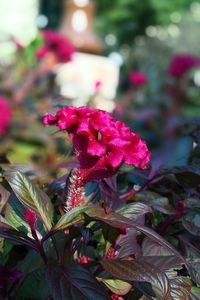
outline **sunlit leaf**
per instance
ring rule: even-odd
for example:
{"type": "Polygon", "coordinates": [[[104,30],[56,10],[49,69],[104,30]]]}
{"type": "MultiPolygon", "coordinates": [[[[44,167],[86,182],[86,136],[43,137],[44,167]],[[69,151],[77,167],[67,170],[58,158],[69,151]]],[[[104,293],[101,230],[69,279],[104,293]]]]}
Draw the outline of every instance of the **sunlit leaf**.
{"type": "Polygon", "coordinates": [[[129,292],[132,287],[133,286],[129,283],[118,279],[110,279],[98,278],[99,281],[104,283],[109,289],[110,290],[115,294],[120,295],[125,295],[129,292]]]}
{"type": "Polygon", "coordinates": [[[53,211],[53,207],[51,202],[47,195],[41,190],[37,187],[33,185],[31,181],[22,173],[18,171],[19,172],[7,172],[6,177],[13,190],[17,197],[25,207],[27,207],[34,211],[43,223],[46,229],[46,230],[50,230],[52,226],[51,222],[52,218],[53,211]]]}
{"type": "Polygon", "coordinates": [[[0,212],[2,211],[4,207],[8,200],[10,193],[10,192],[5,189],[1,183],[0,186],[0,212]]]}
{"type": "Polygon", "coordinates": [[[147,213],[151,213],[153,212],[151,208],[145,204],[141,203],[130,203],[117,210],[116,212],[119,213],[119,214],[131,219],[138,216],[143,215],[147,213]]]}
{"type": "Polygon", "coordinates": [[[53,230],[58,231],[56,230],[61,230],[65,229],[70,226],[80,223],[84,221],[84,217],[83,212],[84,212],[88,209],[87,208],[86,206],[82,206],[80,207],[76,207],[65,213],[60,219],[54,227],[53,230]]]}

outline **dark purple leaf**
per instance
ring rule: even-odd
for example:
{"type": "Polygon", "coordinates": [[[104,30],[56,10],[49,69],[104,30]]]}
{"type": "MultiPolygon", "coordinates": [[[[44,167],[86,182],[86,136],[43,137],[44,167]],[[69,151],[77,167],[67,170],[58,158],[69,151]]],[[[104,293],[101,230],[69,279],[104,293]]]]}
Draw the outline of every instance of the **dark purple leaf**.
{"type": "Polygon", "coordinates": [[[106,214],[104,210],[99,207],[95,206],[90,206],[85,213],[92,218],[106,223],[113,227],[120,228],[133,228],[143,233],[151,239],[171,251],[173,254],[181,259],[185,265],[188,265],[186,261],[174,247],[164,239],[151,229],[145,226],[139,224],[132,220],[113,212],[109,213],[106,214]]]}
{"type": "Polygon", "coordinates": [[[117,244],[120,247],[118,251],[119,252],[118,257],[119,258],[127,257],[128,256],[133,255],[136,257],[140,255],[141,255],[141,248],[137,242],[137,236],[138,234],[136,230],[131,228],[132,229],[127,229],[127,231],[126,235],[120,235],[119,239],[117,240],[117,244]]]}
{"type": "Polygon", "coordinates": [[[199,213],[195,211],[189,211],[188,213],[184,215],[182,219],[182,223],[186,230],[187,230],[193,235],[200,236],[200,213],[199,213]]]}
{"type": "Polygon", "coordinates": [[[95,300],[110,300],[104,288],[89,271],[80,265],[73,265],[66,267],[61,267],[49,265],[47,268],[47,278],[52,295],[54,300],[95,300]]]}
{"type": "Polygon", "coordinates": [[[10,225],[0,222],[0,237],[2,237],[11,241],[17,244],[25,245],[34,249],[36,249],[34,241],[25,234],[22,232],[20,232],[12,228],[10,225]]]}
{"type": "Polygon", "coordinates": [[[105,260],[101,262],[102,265],[107,272],[114,277],[123,280],[130,281],[147,282],[151,283],[153,289],[157,297],[155,298],[158,300],[164,300],[164,299],[168,300],[170,296],[170,288],[168,280],[165,274],[154,266],[146,262],[137,259],[132,261],[126,260],[105,260]]]}
{"type": "Polygon", "coordinates": [[[160,270],[165,271],[171,269],[181,269],[182,267],[182,261],[175,256],[144,256],[139,259],[142,261],[144,261],[149,263],[159,268],[160,270]]]}

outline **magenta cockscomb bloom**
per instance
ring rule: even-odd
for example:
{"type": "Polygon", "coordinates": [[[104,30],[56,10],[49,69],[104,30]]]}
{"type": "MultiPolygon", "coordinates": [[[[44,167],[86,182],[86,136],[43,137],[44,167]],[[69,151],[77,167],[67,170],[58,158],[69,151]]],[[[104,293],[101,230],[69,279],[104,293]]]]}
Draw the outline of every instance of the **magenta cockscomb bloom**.
{"type": "Polygon", "coordinates": [[[66,130],[70,136],[78,158],[82,175],[84,176],[86,181],[109,177],[115,174],[123,163],[145,169],[150,160],[150,153],[144,141],[135,133],[130,130],[123,122],[113,119],[111,115],[105,111],[83,107],[78,107],[78,108],[69,106],[61,109],[57,112],[55,116],[48,113],[45,116],[43,120],[44,125],[51,125],[58,126],[60,130],[66,130]]]}
{"type": "Polygon", "coordinates": [[[148,79],[145,73],[137,71],[134,71],[129,74],[129,82],[135,87],[140,87],[146,85],[148,81],[148,79]]]}
{"type": "Polygon", "coordinates": [[[187,72],[196,67],[200,65],[200,60],[198,57],[188,54],[178,54],[174,56],[171,61],[168,69],[168,73],[173,77],[178,79],[185,75],[187,72]]]}
{"type": "Polygon", "coordinates": [[[36,55],[38,59],[43,59],[46,55],[50,53],[55,55],[56,58],[58,63],[65,63],[71,60],[72,56],[75,51],[74,47],[68,39],[60,33],[48,30],[46,30],[42,32],[42,33],[44,44],[42,47],[37,50],[36,55]]]}
{"type": "Polygon", "coordinates": [[[11,122],[12,116],[12,111],[8,103],[7,99],[3,98],[5,97],[0,96],[0,136],[2,136],[6,133],[9,126],[11,122]]]}

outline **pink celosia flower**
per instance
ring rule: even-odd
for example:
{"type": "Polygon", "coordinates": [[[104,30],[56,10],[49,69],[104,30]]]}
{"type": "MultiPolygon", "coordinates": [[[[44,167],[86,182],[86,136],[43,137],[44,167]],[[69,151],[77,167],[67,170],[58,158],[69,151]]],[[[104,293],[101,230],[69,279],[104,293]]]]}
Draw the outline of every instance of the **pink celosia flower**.
{"type": "Polygon", "coordinates": [[[46,55],[50,53],[55,55],[56,58],[59,63],[64,63],[70,61],[75,50],[73,45],[72,45],[70,41],[68,41],[66,37],[56,32],[48,30],[46,30],[42,32],[44,43],[42,47],[37,50],[36,55],[38,59],[43,59],[46,55]]]}
{"type": "Polygon", "coordinates": [[[30,209],[26,209],[24,212],[24,217],[26,221],[29,225],[31,229],[35,229],[35,224],[37,220],[37,217],[35,213],[30,209]]]}
{"type": "Polygon", "coordinates": [[[194,68],[200,65],[200,59],[197,57],[192,55],[186,54],[178,54],[174,56],[171,61],[168,70],[168,72],[171,76],[176,78],[180,78],[193,68],[194,68]]]}
{"type": "Polygon", "coordinates": [[[136,71],[134,71],[130,73],[129,76],[129,80],[131,84],[135,87],[140,87],[145,85],[146,83],[147,85],[148,80],[147,76],[144,73],[136,71]]]}
{"type": "Polygon", "coordinates": [[[124,300],[124,298],[119,295],[115,294],[112,294],[111,299],[114,300],[124,300]]]}
{"type": "Polygon", "coordinates": [[[105,178],[114,175],[123,163],[145,169],[150,160],[150,154],[145,142],[135,133],[130,130],[123,122],[113,119],[110,114],[104,111],[85,107],[64,107],[57,112],[55,116],[47,113],[43,120],[43,124],[58,126],[61,130],[65,130],[69,133],[79,161],[82,174],[86,181],[105,178]]]}
{"type": "Polygon", "coordinates": [[[91,260],[91,258],[87,256],[83,256],[77,259],[77,263],[82,264],[86,264],[90,262],[91,260]]]}
{"type": "Polygon", "coordinates": [[[6,132],[11,122],[12,116],[12,112],[7,100],[4,97],[0,96],[0,136],[3,136],[6,132]]]}

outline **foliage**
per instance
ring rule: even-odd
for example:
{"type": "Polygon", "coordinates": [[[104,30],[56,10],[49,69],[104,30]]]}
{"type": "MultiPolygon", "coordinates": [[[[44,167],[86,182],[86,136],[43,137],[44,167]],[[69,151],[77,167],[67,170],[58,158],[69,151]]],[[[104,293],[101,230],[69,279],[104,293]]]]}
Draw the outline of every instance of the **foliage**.
{"type": "Polygon", "coordinates": [[[140,299],[142,295],[150,299],[198,299],[199,272],[198,263],[200,253],[197,246],[199,242],[199,202],[198,204],[200,175],[193,162],[195,149],[190,149],[187,163],[178,167],[160,167],[153,173],[149,170],[138,172],[122,169],[117,177],[131,178],[129,174],[135,174],[132,184],[137,182],[142,175],[145,179],[139,190],[122,191],[121,186],[110,186],[109,179],[101,180],[98,185],[108,182],[101,191],[100,197],[104,202],[92,204],[93,200],[97,197],[100,191],[90,192],[90,202],[82,206],[76,207],[64,212],[62,208],[65,195],[73,182],[68,180],[59,183],[60,187],[58,192],[58,185],[46,184],[45,192],[31,182],[26,175],[12,167],[3,171],[2,192],[2,201],[7,202],[2,212],[0,231],[0,235],[4,240],[4,248],[8,240],[12,246],[7,250],[12,264],[21,275],[14,283],[9,279],[3,283],[6,288],[6,296],[10,299],[19,299],[23,297],[27,299],[43,299],[49,297],[55,299],[111,299],[112,295],[116,294],[126,299],[140,299]],[[27,208],[36,215],[36,227],[24,213],[27,208]],[[22,248],[20,262],[16,265],[15,256],[18,245],[22,248]],[[34,296],[32,290],[40,284],[42,293],[34,296]],[[112,209],[112,201],[118,201],[117,207],[112,209]]]}

